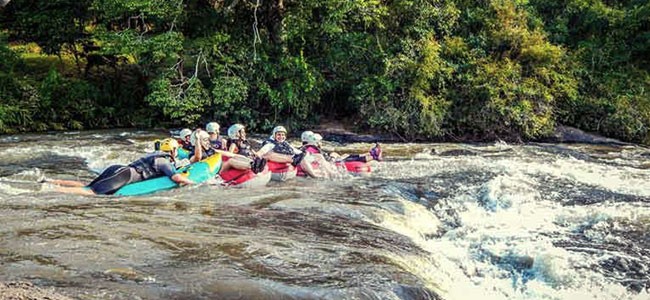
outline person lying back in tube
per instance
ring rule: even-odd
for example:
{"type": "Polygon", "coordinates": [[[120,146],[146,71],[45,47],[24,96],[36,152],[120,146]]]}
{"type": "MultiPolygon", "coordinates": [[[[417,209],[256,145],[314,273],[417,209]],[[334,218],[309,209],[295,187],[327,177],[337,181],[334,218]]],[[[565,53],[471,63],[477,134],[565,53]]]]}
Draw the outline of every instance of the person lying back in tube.
{"type": "Polygon", "coordinates": [[[330,154],[322,149],[321,144],[322,140],[322,136],[318,134],[311,131],[304,131],[301,135],[302,145],[300,149],[301,151],[312,154],[307,158],[309,159],[317,164],[319,169],[325,172],[328,176],[333,177],[340,175],[337,168],[330,154]]]}
{"type": "Polygon", "coordinates": [[[259,171],[263,170],[266,164],[266,160],[258,155],[253,149],[246,136],[245,126],[237,123],[230,126],[228,132],[227,148],[229,152],[247,157],[253,160],[252,167],[253,171],[259,171]]]}
{"type": "Polygon", "coordinates": [[[383,160],[381,146],[377,141],[367,154],[340,155],[335,152],[327,152],[322,149],[322,142],[323,138],[320,134],[310,131],[306,131],[301,135],[302,143],[301,151],[304,151],[321,154],[326,160],[331,162],[342,161],[350,161],[369,162],[374,160],[379,161],[383,160]]]}
{"type": "Polygon", "coordinates": [[[209,140],[213,148],[217,150],[228,150],[227,147],[227,141],[221,137],[219,132],[220,128],[220,125],[216,122],[211,122],[207,124],[206,125],[206,130],[205,130],[209,135],[209,140]]]}
{"type": "Polygon", "coordinates": [[[214,147],[210,140],[210,136],[207,132],[197,128],[192,134],[190,140],[195,149],[195,151],[189,161],[193,163],[204,159],[217,153],[219,153],[223,156],[229,157],[230,158],[222,163],[220,172],[224,172],[232,168],[243,170],[251,169],[256,173],[262,171],[265,165],[265,161],[256,163],[253,159],[245,156],[218,149],[214,147]]]}
{"type": "Polygon", "coordinates": [[[276,126],[273,130],[271,136],[263,142],[261,149],[257,151],[257,154],[270,161],[281,163],[290,163],[293,167],[300,165],[305,173],[309,176],[315,178],[319,178],[320,176],[314,172],[310,162],[304,160],[306,153],[290,145],[286,140],[287,132],[286,128],[283,126],[276,126]]]}

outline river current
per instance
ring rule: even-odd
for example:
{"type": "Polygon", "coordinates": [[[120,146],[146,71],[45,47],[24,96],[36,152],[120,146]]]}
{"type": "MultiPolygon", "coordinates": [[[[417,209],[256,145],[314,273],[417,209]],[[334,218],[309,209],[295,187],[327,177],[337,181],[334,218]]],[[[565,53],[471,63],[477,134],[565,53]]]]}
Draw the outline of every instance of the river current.
{"type": "MultiPolygon", "coordinates": [[[[155,132],[123,131],[101,131],[30,135],[0,136],[0,281],[27,281],[77,299],[650,299],[650,149],[638,146],[602,146],[574,144],[383,144],[385,161],[376,164],[370,177],[345,176],[332,180],[297,180],[251,189],[225,188],[213,183],[181,188],[139,197],[83,196],[57,193],[36,181],[44,174],[47,178],[89,180],[111,164],[127,164],[153,148],[152,140],[163,135],[155,132]]],[[[349,154],[367,151],[371,144],[326,144],[325,148],[349,154]]]]}

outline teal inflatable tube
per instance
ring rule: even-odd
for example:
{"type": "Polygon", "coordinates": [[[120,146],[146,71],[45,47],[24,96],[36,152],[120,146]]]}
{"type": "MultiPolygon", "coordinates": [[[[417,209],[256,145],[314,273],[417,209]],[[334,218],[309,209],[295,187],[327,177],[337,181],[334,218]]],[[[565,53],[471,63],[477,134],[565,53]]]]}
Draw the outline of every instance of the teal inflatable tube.
{"type": "Polygon", "coordinates": [[[190,152],[187,150],[182,148],[178,148],[177,151],[177,158],[180,160],[185,159],[189,159],[190,157],[190,152]]]}
{"type": "MultiPolygon", "coordinates": [[[[222,163],[221,154],[218,153],[203,160],[187,166],[179,170],[179,173],[196,183],[201,183],[215,176],[220,170],[222,163]]],[[[165,190],[173,189],[179,186],[167,176],[163,176],[129,184],[119,189],[114,195],[121,196],[130,196],[143,195],[165,190]]]]}

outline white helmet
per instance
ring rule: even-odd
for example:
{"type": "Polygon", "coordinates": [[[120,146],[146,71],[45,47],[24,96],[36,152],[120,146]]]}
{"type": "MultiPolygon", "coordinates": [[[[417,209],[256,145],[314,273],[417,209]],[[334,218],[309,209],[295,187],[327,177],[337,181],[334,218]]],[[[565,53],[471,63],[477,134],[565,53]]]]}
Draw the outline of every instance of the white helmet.
{"type": "Polygon", "coordinates": [[[180,138],[184,140],[186,137],[192,134],[192,131],[190,129],[186,128],[182,129],[179,133],[180,138]]]}
{"type": "Polygon", "coordinates": [[[285,127],[283,126],[277,126],[273,128],[272,134],[272,138],[275,138],[276,133],[279,132],[284,132],[285,134],[288,133],[285,127]]]}
{"type": "Polygon", "coordinates": [[[304,131],[301,135],[301,140],[304,142],[309,142],[310,136],[314,135],[314,132],[310,131],[304,131]]]}
{"type": "Polygon", "coordinates": [[[206,132],[202,130],[195,130],[191,135],[190,142],[195,148],[199,145],[203,146],[204,149],[209,149],[210,147],[209,134],[206,132]]]}
{"type": "Polygon", "coordinates": [[[234,124],[230,126],[228,130],[228,136],[232,139],[236,139],[239,137],[239,133],[243,128],[244,130],[245,126],[241,124],[234,124]]]}
{"type": "Polygon", "coordinates": [[[209,122],[211,123],[206,124],[206,131],[209,133],[219,133],[220,126],[218,123],[214,122],[209,122]]]}
{"type": "Polygon", "coordinates": [[[322,137],[321,135],[316,133],[312,133],[311,135],[307,136],[307,140],[303,140],[309,144],[315,145],[319,142],[322,141],[322,137]]]}

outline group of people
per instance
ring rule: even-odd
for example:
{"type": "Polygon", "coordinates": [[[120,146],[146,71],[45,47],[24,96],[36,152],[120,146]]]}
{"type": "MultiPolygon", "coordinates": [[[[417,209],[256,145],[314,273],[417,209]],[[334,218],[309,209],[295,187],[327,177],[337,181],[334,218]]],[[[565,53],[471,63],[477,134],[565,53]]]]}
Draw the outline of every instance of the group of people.
{"type": "Polygon", "coordinates": [[[273,128],[271,136],[263,142],[260,149],[254,150],[246,136],[245,125],[235,124],[228,128],[227,138],[220,136],[220,125],[215,122],[209,122],[204,129],[199,128],[194,130],[184,129],[180,131],[180,139],[169,138],[156,142],[155,151],[127,165],[114,165],[109,167],[90,183],[85,183],[78,181],[49,179],[42,181],[56,185],[55,191],[88,195],[102,194],[111,195],[125,185],[158,177],[167,176],[173,181],[181,185],[194,184],[191,180],[176,172],[182,162],[181,156],[186,157],[193,164],[217,153],[224,157],[220,173],[233,168],[241,170],[251,170],[256,173],[263,171],[267,161],[290,164],[295,167],[300,166],[305,174],[314,178],[335,176],[338,172],[334,163],[338,161],[357,161],[368,162],[374,160],[381,160],[381,148],[378,143],[366,154],[342,156],[336,153],[328,153],[322,149],[322,135],[307,130],[301,134],[302,146],[298,149],[287,142],[287,130],[283,125],[273,128]],[[313,166],[318,165],[318,173],[313,166]],[[182,150],[185,155],[179,155],[182,150]]]}

